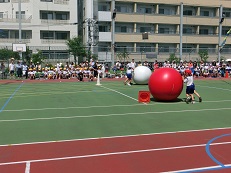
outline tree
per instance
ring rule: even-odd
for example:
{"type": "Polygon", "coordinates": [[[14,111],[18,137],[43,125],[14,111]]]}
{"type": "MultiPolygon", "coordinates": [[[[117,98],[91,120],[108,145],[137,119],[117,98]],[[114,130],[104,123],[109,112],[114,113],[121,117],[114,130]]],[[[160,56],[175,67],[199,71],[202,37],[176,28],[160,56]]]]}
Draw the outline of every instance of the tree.
{"type": "Polygon", "coordinates": [[[75,66],[77,61],[76,57],[77,58],[78,57],[82,59],[87,54],[81,38],[82,37],[73,37],[72,39],[68,39],[66,43],[66,44],[68,47],[69,54],[70,53],[74,56],[75,66]]]}
{"type": "Polygon", "coordinates": [[[170,54],[170,57],[168,59],[168,60],[171,64],[174,60],[178,65],[180,62],[180,58],[176,57],[174,53],[170,54]]]}
{"type": "Polygon", "coordinates": [[[38,53],[32,54],[31,61],[32,63],[37,64],[42,64],[44,59],[46,58],[42,55],[42,51],[38,50],[38,53]]]}
{"type": "Polygon", "coordinates": [[[118,52],[116,56],[117,56],[120,61],[124,61],[125,63],[125,60],[129,59],[129,54],[126,50],[126,48],[124,48],[122,52],[118,52]]]}
{"type": "Polygon", "coordinates": [[[201,50],[203,51],[199,51],[198,53],[199,57],[200,55],[201,61],[206,62],[207,62],[208,57],[209,59],[208,52],[207,50],[201,50]]]}
{"type": "Polygon", "coordinates": [[[6,48],[2,49],[0,49],[0,60],[7,60],[11,58],[13,58],[17,60],[21,58],[20,57],[18,53],[19,52],[13,52],[13,51],[6,48]]]}

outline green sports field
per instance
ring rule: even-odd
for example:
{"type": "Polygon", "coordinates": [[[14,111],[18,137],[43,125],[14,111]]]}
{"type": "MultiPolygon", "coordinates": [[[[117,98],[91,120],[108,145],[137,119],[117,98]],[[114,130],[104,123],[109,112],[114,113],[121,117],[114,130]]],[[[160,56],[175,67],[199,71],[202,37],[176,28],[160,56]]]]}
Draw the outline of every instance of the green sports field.
{"type": "Polygon", "coordinates": [[[0,145],[36,142],[91,138],[132,135],[153,133],[216,128],[231,127],[231,121],[230,117],[231,109],[231,80],[226,79],[199,80],[195,80],[196,89],[203,98],[203,103],[196,102],[196,104],[187,104],[180,100],[185,98],[185,88],[179,98],[177,102],[157,102],[152,99],[149,104],[138,103],[138,92],[142,90],[148,90],[148,85],[139,85],[125,86],[121,80],[116,80],[110,81],[102,80],[100,86],[96,85],[96,82],[49,82],[45,81],[41,82],[33,83],[27,81],[15,83],[5,81],[0,83],[0,145]]]}

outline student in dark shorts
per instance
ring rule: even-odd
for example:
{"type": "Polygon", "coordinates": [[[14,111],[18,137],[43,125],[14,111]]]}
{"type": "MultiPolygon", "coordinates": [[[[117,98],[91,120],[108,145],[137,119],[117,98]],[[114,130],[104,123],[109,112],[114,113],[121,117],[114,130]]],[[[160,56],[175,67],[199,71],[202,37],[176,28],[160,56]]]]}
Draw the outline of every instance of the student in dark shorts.
{"type": "Polygon", "coordinates": [[[132,74],[132,68],[130,67],[129,66],[126,72],[126,77],[127,77],[125,81],[124,82],[125,85],[128,84],[126,85],[131,86],[132,74]]]}

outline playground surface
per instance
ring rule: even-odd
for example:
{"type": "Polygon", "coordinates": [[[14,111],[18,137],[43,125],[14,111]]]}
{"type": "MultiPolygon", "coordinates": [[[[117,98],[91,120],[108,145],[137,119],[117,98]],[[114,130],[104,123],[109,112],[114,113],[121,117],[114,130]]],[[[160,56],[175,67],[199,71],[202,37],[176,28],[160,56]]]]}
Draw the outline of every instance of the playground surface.
{"type": "Polygon", "coordinates": [[[0,173],[61,173],[65,172],[72,173],[118,173],[188,172],[231,172],[231,121],[230,117],[231,107],[231,79],[195,79],[196,89],[203,98],[203,103],[187,104],[183,101],[185,97],[185,88],[176,102],[157,102],[153,98],[149,104],[138,103],[138,92],[148,90],[148,85],[139,85],[125,86],[120,79],[101,80],[100,85],[96,85],[96,81],[92,82],[78,82],[74,80],[42,80],[28,81],[4,80],[0,81],[0,173]]]}

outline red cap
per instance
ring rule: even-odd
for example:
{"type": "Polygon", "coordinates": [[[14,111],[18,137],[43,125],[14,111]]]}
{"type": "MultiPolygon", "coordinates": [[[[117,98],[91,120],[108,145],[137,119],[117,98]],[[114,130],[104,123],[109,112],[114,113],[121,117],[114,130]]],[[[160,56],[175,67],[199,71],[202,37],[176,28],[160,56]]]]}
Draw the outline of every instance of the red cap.
{"type": "Polygon", "coordinates": [[[187,69],[186,71],[185,69],[185,73],[190,74],[192,74],[191,70],[187,69]]]}

